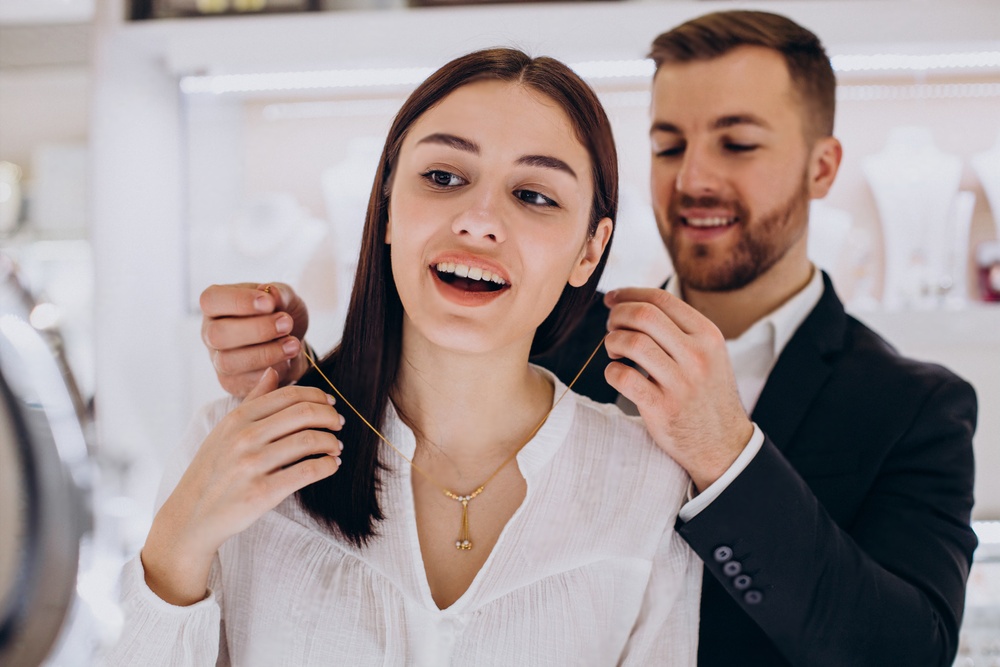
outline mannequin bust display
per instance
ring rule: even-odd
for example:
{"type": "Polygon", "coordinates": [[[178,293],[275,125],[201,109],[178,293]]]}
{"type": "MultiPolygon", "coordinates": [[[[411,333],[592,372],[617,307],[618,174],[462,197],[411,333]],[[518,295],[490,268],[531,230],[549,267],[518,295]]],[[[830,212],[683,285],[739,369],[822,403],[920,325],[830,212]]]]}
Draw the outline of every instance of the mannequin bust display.
{"type": "Polygon", "coordinates": [[[997,139],[993,147],[981,153],[974,155],[971,159],[972,166],[984,190],[991,209],[995,227],[997,239],[1000,240],[1000,131],[998,131],[997,139]]]}
{"type": "Polygon", "coordinates": [[[247,200],[225,223],[193,234],[192,264],[198,273],[194,280],[198,286],[212,283],[255,282],[265,275],[271,281],[289,283],[317,312],[332,309],[331,285],[335,284],[336,277],[331,269],[329,229],[325,221],[315,218],[289,193],[262,193],[247,200]],[[310,290],[313,285],[324,285],[326,295],[310,290]]]}
{"type": "Polygon", "coordinates": [[[342,160],[323,171],[321,181],[327,217],[330,223],[337,276],[336,307],[336,322],[331,322],[335,331],[341,330],[349,301],[361,246],[362,234],[372,181],[376,171],[384,140],[377,137],[356,137],[348,143],[342,160]]]}
{"type": "Polygon", "coordinates": [[[962,169],[961,158],[943,153],[935,146],[931,132],[925,127],[904,127],[892,129],[882,152],[863,158],[862,170],[872,190],[878,210],[884,236],[885,268],[883,303],[886,308],[935,304],[951,287],[951,272],[947,265],[954,230],[949,228],[955,197],[958,192],[962,169]]]}

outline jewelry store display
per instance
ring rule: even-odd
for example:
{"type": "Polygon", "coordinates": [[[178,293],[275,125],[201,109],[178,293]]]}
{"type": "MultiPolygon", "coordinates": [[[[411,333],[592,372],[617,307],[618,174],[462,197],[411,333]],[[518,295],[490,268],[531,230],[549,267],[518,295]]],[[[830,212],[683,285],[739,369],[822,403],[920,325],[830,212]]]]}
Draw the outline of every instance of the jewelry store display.
{"type": "Polygon", "coordinates": [[[909,126],[892,128],[883,151],[863,159],[862,170],[875,198],[884,235],[885,269],[883,304],[889,308],[934,305],[953,288],[955,280],[952,274],[952,250],[958,243],[955,237],[971,218],[971,209],[963,208],[969,215],[966,220],[956,220],[954,208],[962,171],[962,163],[959,157],[944,153],[936,147],[930,130],[924,127],[909,126]]]}

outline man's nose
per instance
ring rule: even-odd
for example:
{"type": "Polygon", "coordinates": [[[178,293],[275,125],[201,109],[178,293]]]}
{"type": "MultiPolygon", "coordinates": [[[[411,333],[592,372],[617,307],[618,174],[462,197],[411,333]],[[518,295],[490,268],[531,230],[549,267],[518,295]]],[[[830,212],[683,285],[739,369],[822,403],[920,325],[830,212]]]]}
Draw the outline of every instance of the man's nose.
{"type": "Polygon", "coordinates": [[[680,168],[677,173],[675,186],[677,191],[696,197],[717,193],[719,184],[719,177],[718,166],[713,156],[705,149],[689,145],[683,156],[680,168]]]}

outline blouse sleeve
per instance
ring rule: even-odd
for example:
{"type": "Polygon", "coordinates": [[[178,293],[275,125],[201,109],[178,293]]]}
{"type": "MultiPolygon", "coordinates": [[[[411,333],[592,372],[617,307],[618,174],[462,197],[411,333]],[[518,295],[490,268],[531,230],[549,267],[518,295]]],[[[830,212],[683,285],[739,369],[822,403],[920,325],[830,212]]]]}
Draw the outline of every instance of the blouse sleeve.
{"type": "MultiPolygon", "coordinates": [[[[99,662],[103,665],[129,667],[136,665],[150,666],[229,665],[223,628],[223,598],[220,562],[217,554],[209,573],[208,593],[205,599],[188,606],[175,606],[164,601],[147,586],[140,556],[136,554],[122,569],[120,603],[123,616],[123,626],[117,643],[99,662]]],[[[157,512],[176,486],[204,439],[222,417],[238,405],[234,399],[224,399],[210,404],[198,412],[188,428],[180,446],[165,466],[156,503],[157,512]]]]}
{"type": "Polygon", "coordinates": [[[692,667],[696,665],[697,657],[702,570],[701,561],[671,525],[665,533],[655,556],[643,603],[619,664],[623,667],[651,665],[692,667]]]}

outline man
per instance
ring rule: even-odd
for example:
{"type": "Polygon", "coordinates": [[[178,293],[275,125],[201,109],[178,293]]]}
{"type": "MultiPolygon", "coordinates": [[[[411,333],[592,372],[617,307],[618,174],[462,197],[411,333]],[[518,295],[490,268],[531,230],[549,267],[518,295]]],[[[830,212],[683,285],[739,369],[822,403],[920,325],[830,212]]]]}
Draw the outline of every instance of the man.
{"type": "MultiPolygon", "coordinates": [[[[699,653],[701,665],[950,665],[956,653],[967,577],[976,540],[970,527],[976,399],[972,387],[943,368],[906,359],[845,312],[828,279],[811,265],[805,252],[809,200],[826,196],[839,168],[842,147],[832,135],[835,79],[825,52],[813,34],[785,18],[761,12],[735,11],[704,15],[658,37],[653,43],[652,196],[658,226],[677,272],[664,289],[616,289],[594,307],[574,338],[543,362],[568,380],[607,327],[607,357],[575,386],[596,399],[634,404],[657,443],[691,474],[691,496],[676,527],[705,563],[699,653]]],[[[285,286],[264,294],[254,286],[210,287],[203,295],[204,335],[225,388],[244,394],[265,366],[273,365],[291,382],[305,370],[299,343],[307,325],[303,303],[285,286]]]]}

